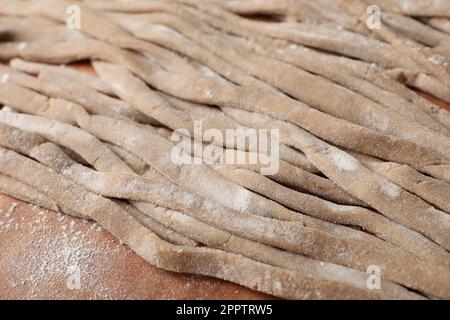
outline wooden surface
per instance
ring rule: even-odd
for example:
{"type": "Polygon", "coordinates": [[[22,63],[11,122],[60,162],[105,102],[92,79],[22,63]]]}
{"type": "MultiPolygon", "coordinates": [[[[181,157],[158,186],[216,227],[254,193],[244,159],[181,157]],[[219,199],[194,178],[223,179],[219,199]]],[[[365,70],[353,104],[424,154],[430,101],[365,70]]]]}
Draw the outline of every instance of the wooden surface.
{"type": "MultiPolygon", "coordinates": [[[[0,193],[0,298],[5,299],[267,299],[271,297],[234,284],[217,279],[199,276],[179,274],[162,270],[152,266],[116,240],[113,236],[94,223],[66,216],[30,205],[7,196],[0,193]]],[[[426,94],[422,95],[450,111],[450,106],[426,94]]],[[[90,70],[83,65],[77,65],[79,69],[90,70]]]]}
{"type": "MultiPolygon", "coordinates": [[[[272,297],[229,282],[214,278],[170,272],[154,267],[135,254],[127,247],[121,244],[109,233],[94,223],[56,213],[52,211],[33,206],[0,193],[0,299],[272,299],[272,297]],[[79,271],[79,289],[76,283],[78,269],[79,271]]],[[[95,72],[88,64],[76,63],[72,67],[91,73],[95,72]]]]}

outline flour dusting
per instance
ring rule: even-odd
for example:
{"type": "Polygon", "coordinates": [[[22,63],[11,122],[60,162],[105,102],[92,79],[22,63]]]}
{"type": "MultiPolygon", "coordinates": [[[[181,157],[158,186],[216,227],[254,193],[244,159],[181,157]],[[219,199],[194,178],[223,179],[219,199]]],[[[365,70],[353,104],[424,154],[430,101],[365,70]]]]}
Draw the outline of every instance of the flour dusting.
{"type": "Polygon", "coordinates": [[[383,179],[381,186],[382,189],[385,194],[394,199],[399,197],[401,190],[402,189],[388,180],[387,179],[383,179]]]}
{"type": "Polygon", "coordinates": [[[3,83],[4,83],[8,82],[10,78],[10,74],[8,73],[6,73],[2,76],[1,81],[3,83]]]}
{"type": "Polygon", "coordinates": [[[341,171],[352,171],[356,170],[359,166],[359,162],[353,157],[346,153],[340,150],[336,149],[332,151],[331,150],[330,156],[333,164],[341,171]]]}
{"type": "Polygon", "coordinates": [[[28,44],[25,42],[21,42],[18,47],[19,50],[25,50],[23,49],[27,48],[28,44]]]}

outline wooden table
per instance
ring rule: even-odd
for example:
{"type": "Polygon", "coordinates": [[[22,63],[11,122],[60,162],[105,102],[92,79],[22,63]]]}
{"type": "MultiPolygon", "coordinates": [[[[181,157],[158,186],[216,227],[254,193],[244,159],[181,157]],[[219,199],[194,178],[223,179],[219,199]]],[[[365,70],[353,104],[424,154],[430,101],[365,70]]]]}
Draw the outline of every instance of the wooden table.
{"type": "MultiPolygon", "coordinates": [[[[271,297],[234,284],[213,278],[180,274],[165,271],[152,266],[116,240],[113,236],[94,223],[66,216],[30,205],[7,196],[0,194],[0,298],[7,299],[171,299],[266,299],[271,297]]],[[[450,106],[426,94],[422,95],[450,111],[450,106]]],[[[80,69],[90,70],[81,64],[80,69]]]]}

